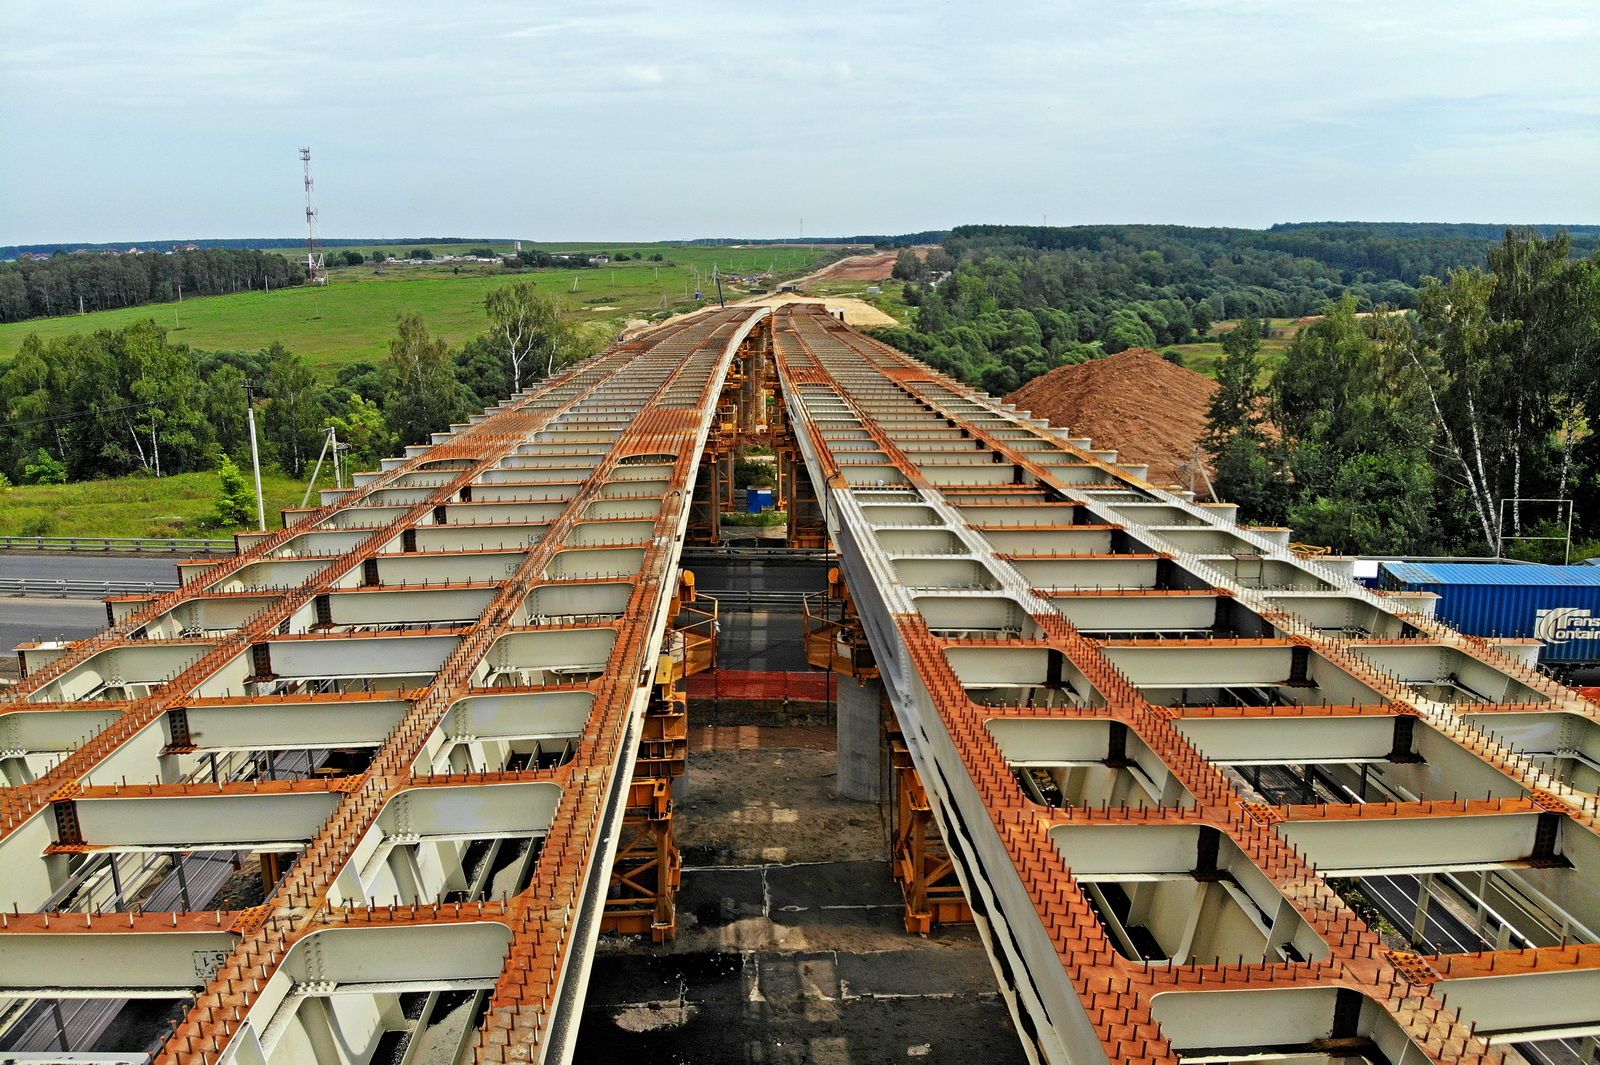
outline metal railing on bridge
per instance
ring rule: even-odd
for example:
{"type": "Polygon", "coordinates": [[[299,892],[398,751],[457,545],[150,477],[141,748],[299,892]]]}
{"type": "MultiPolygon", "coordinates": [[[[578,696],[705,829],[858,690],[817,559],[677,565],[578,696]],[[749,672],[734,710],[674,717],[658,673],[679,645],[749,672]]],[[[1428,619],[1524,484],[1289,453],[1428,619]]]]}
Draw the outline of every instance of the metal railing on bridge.
{"type": "Polygon", "coordinates": [[[155,596],[178,588],[178,582],[69,580],[41,578],[0,578],[0,596],[25,597],[102,599],[113,596],[147,594],[155,596]]]}
{"type": "Polygon", "coordinates": [[[824,564],[832,559],[831,553],[818,549],[780,547],[741,546],[721,545],[717,546],[687,545],[682,549],[681,556],[683,562],[689,564],[700,562],[735,562],[746,561],[799,564],[824,564]]]}
{"type": "Polygon", "coordinates": [[[717,600],[723,612],[778,611],[800,612],[804,609],[806,592],[800,591],[757,589],[702,589],[701,594],[717,600]]]}
{"type": "Polygon", "coordinates": [[[0,551],[9,550],[62,552],[131,553],[230,555],[235,552],[235,542],[231,539],[182,538],[101,538],[79,537],[3,536],[0,540],[0,551]]]}

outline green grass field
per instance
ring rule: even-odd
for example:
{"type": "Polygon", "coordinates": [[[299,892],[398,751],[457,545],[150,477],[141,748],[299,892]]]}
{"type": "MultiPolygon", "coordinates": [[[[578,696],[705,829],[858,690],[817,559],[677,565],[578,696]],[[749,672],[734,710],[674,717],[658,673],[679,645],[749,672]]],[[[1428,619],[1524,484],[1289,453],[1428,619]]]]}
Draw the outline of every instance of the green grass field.
{"type": "MultiPolygon", "coordinates": [[[[1161,351],[1181,353],[1184,366],[1208,376],[1215,376],[1217,364],[1223,356],[1221,343],[1207,342],[1163,346],[1161,351]]],[[[1275,368],[1281,361],[1285,350],[1299,329],[1298,318],[1273,318],[1271,322],[1271,335],[1262,341],[1263,366],[1267,369],[1275,368]]],[[[1210,335],[1219,336],[1235,327],[1238,321],[1228,320],[1213,324],[1210,335]]]]}
{"type": "MultiPolygon", "coordinates": [[[[330,377],[341,364],[384,357],[398,313],[419,312],[434,333],[456,344],[485,329],[483,299],[490,289],[528,279],[572,308],[585,320],[614,333],[629,319],[696,306],[691,296],[697,283],[709,300],[716,296],[708,276],[714,265],[725,274],[774,268],[783,275],[800,275],[832,255],[830,248],[806,246],[705,248],[641,244],[549,245],[550,250],[641,251],[647,258],[594,269],[515,272],[484,264],[392,266],[380,273],[371,266],[332,269],[327,287],[297,287],[268,293],[250,292],[0,325],[0,363],[11,358],[29,333],[49,337],[102,328],[112,328],[148,318],[168,328],[171,340],[207,350],[254,350],[278,340],[309,361],[321,376],[330,377]],[[658,251],[666,261],[653,263],[647,257],[658,251]]],[[[450,245],[427,245],[438,254],[450,245]]],[[[744,294],[729,284],[728,296],[744,294]]]]}
{"type": "MultiPolygon", "coordinates": [[[[234,529],[205,528],[203,519],[214,507],[218,491],[218,475],[209,472],[182,474],[160,478],[137,476],[46,486],[22,486],[0,489],[0,536],[169,537],[227,537],[234,529]]],[[[281,526],[280,513],[284,508],[299,506],[307,483],[263,471],[263,488],[269,529],[281,526]]],[[[331,487],[331,478],[325,468],[322,482],[331,487]]]]}
{"type": "Polygon", "coordinates": [[[811,286],[808,290],[811,294],[821,296],[847,296],[857,298],[883,312],[903,324],[911,323],[915,311],[904,299],[904,283],[897,281],[881,281],[844,280],[840,281],[824,281],[811,286]],[[866,290],[873,287],[881,289],[878,293],[870,293],[866,290]]]}
{"type": "MultiPolygon", "coordinates": [[[[512,254],[515,244],[514,240],[487,239],[480,241],[423,241],[377,242],[368,244],[328,247],[323,248],[332,266],[340,253],[347,250],[361,252],[364,256],[380,251],[402,257],[415,248],[426,248],[438,255],[449,254],[465,254],[469,249],[487,247],[501,254],[512,254]]],[[[300,261],[304,260],[304,249],[284,248],[268,248],[263,250],[275,252],[300,261]]]]}
{"type": "MultiPolygon", "coordinates": [[[[598,326],[616,331],[628,320],[697,306],[691,295],[698,284],[708,300],[716,298],[709,276],[714,267],[726,275],[772,270],[782,277],[799,276],[832,257],[835,250],[826,246],[692,247],[621,243],[545,245],[551,251],[642,252],[646,258],[585,270],[508,271],[488,264],[424,264],[386,267],[381,274],[371,265],[331,269],[329,285],[196,298],[181,302],[0,325],[0,364],[13,355],[27,335],[57,336],[151,319],[167,327],[172,340],[208,350],[252,350],[279,341],[308,360],[324,378],[351,361],[383,359],[398,313],[421,313],[433,332],[456,344],[485,329],[483,299],[492,288],[529,280],[598,326]],[[654,253],[663,254],[663,263],[649,261],[654,253]]],[[[217,480],[215,473],[192,473],[160,478],[138,476],[54,486],[23,486],[0,490],[0,535],[90,536],[94,537],[223,536],[232,531],[207,529],[203,521],[216,502],[217,480]]],[[[299,505],[306,483],[269,473],[262,480],[270,527],[277,527],[282,508],[299,505]]],[[[457,245],[443,243],[374,245],[398,253],[420,245],[441,254],[486,244],[509,251],[509,243],[483,241],[457,245]]],[[[728,284],[727,297],[745,295],[745,288],[728,284]]]]}

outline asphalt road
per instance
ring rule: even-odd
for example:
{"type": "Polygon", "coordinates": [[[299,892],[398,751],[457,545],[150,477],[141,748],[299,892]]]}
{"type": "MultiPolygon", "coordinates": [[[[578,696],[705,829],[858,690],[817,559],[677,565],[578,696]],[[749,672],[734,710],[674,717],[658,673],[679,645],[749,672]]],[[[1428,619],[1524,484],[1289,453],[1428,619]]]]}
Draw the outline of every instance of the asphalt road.
{"type": "MultiPolygon", "coordinates": [[[[726,668],[781,670],[806,668],[799,613],[727,611],[722,619],[723,663],[726,668]]],[[[104,606],[98,601],[0,596],[0,652],[10,654],[18,642],[61,636],[75,640],[92,634],[105,626],[104,606]]],[[[0,578],[28,577],[49,580],[176,582],[177,569],[171,558],[113,557],[94,555],[51,556],[36,554],[0,554],[0,578]]],[[[796,591],[817,591],[825,587],[825,568],[817,565],[718,563],[695,567],[700,587],[713,588],[796,591]]]]}
{"type": "Polygon", "coordinates": [[[112,557],[94,554],[50,555],[34,553],[0,554],[0,578],[29,578],[53,580],[96,581],[141,581],[160,582],[176,586],[178,579],[177,568],[172,557],[112,557]]]}
{"type": "Polygon", "coordinates": [[[726,562],[686,563],[685,567],[694,572],[697,586],[706,589],[745,589],[756,591],[816,592],[826,590],[827,566],[821,563],[786,563],[764,561],[760,562],[726,562]]]}
{"type": "MultiPolygon", "coordinates": [[[[1365,877],[1362,881],[1362,888],[1369,898],[1405,933],[1412,934],[1417,898],[1420,891],[1420,879],[1413,875],[1365,877]]],[[[1437,953],[1463,953],[1494,949],[1494,944],[1481,936],[1468,924],[1435,899],[1429,907],[1424,937],[1428,944],[1437,953]]]]}
{"type": "MultiPolygon", "coordinates": [[[[0,596],[0,675],[14,676],[18,670],[14,654],[17,643],[61,638],[76,640],[92,635],[106,626],[105,606],[98,600],[0,596]]],[[[0,555],[0,578],[29,578],[47,580],[110,581],[146,581],[177,585],[177,570],[172,558],[112,557],[97,555],[73,555],[65,556],[17,553],[0,555]]]]}
{"type": "Polygon", "coordinates": [[[88,637],[106,626],[105,604],[92,600],[19,597],[0,597],[0,652],[10,656],[19,642],[62,637],[72,640],[88,637]]]}
{"type": "MultiPolygon", "coordinates": [[[[1479,935],[1470,924],[1462,920],[1435,899],[1429,909],[1423,948],[1436,953],[1457,954],[1495,949],[1495,944],[1479,935]]],[[[1398,928],[1410,935],[1420,886],[1419,878],[1411,874],[1386,877],[1366,877],[1361,881],[1362,890],[1398,928]]],[[[1517,1044],[1517,1051],[1533,1065],[1583,1065],[1584,1050],[1581,1039],[1553,1039],[1532,1043],[1517,1044]]]]}
{"type": "Polygon", "coordinates": [[[762,611],[726,611],[719,616],[720,644],[717,665],[721,669],[767,671],[806,671],[808,667],[803,639],[803,616],[796,612],[762,611]]]}

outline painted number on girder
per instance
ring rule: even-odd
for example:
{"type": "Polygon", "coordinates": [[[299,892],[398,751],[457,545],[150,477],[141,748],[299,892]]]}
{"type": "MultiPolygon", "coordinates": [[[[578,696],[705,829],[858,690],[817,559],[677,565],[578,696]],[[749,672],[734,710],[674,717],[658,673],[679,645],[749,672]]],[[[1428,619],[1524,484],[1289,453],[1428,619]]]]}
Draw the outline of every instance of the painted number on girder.
{"type": "Polygon", "coordinates": [[[229,955],[228,951],[198,950],[192,952],[193,966],[197,982],[204,984],[210,982],[229,955]]]}

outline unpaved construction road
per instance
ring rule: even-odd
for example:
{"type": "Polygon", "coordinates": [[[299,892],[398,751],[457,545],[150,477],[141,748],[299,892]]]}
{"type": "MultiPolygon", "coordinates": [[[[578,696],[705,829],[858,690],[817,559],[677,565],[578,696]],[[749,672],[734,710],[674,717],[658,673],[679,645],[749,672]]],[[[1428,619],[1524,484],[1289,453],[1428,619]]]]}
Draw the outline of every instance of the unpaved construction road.
{"type": "MultiPolygon", "coordinates": [[[[729,301],[730,305],[775,307],[796,302],[821,302],[832,312],[844,311],[844,322],[850,325],[867,328],[900,324],[895,318],[861,299],[849,296],[820,296],[807,294],[806,289],[815,282],[850,280],[879,281],[888,279],[893,269],[895,253],[874,253],[843,258],[793,282],[798,291],[744,297],[729,301]]],[[[677,323],[716,308],[717,304],[708,300],[706,307],[658,322],[630,321],[622,333],[623,338],[633,340],[669,323],[677,323]]]]}
{"type": "Polygon", "coordinates": [[[605,937],[596,957],[575,1055],[576,1065],[599,1065],[628,1060],[694,1065],[874,1065],[902,1060],[924,1065],[1024,1065],[1026,1060],[981,941],[971,926],[940,928],[927,937],[905,932],[901,896],[890,875],[883,815],[877,806],[834,796],[834,728],[766,727],[758,715],[748,726],[693,728],[686,780],[675,820],[686,863],[678,901],[679,935],[669,946],[652,947],[646,938],[605,937]]]}

